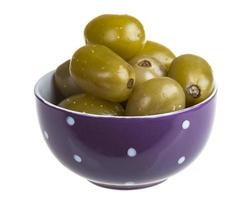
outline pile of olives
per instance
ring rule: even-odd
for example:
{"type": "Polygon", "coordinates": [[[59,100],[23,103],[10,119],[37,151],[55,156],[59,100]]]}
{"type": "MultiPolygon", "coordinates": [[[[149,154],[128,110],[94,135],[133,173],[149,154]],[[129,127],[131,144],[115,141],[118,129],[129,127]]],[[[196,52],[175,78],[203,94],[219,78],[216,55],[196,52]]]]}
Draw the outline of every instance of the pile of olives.
{"type": "Polygon", "coordinates": [[[57,87],[60,92],[66,99],[59,103],[60,107],[80,112],[89,113],[100,115],[116,115],[120,116],[125,115],[132,116],[149,115],[172,112],[197,104],[209,97],[214,88],[213,72],[209,64],[203,58],[191,54],[187,54],[176,57],[172,51],[166,47],[158,43],[151,41],[146,41],[144,28],[140,21],[131,16],[125,15],[115,15],[105,14],[97,17],[90,21],[85,28],[84,35],[86,45],[78,49],[73,55],[71,59],[57,68],[54,78],[57,87]]]}

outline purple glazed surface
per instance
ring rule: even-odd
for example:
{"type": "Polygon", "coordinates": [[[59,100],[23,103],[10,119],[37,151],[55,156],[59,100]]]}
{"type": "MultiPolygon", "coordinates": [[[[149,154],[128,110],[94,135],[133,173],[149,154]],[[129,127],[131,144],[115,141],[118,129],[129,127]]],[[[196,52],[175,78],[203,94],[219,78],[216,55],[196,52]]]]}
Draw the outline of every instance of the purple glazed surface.
{"type": "Polygon", "coordinates": [[[208,138],[213,123],[216,91],[204,102],[191,108],[173,113],[143,117],[112,117],[83,114],[66,110],[53,105],[52,102],[56,102],[52,81],[53,71],[42,78],[38,83],[35,90],[37,109],[40,125],[46,141],[49,147],[57,158],[67,167],[82,176],[93,182],[107,187],[122,188],[128,189],[151,185],[162,181],[171,175],[181,170],[193,161],[197,156],[204,146],[208,138]]]}

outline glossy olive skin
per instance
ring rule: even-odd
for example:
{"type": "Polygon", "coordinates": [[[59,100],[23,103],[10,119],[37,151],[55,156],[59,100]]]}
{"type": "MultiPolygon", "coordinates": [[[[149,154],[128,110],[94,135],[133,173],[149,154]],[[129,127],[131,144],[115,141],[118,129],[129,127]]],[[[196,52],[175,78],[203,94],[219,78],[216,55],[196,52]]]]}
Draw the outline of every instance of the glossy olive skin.
{"type": "Polygon", "coordinates": [[[162,77],[166,75],[167,74],[165,69],[161,64],[160,62],[153,58],[149,57],[142,55],[144,56],[139,56],[135,57],[128,62],[132,65],[135,71],[135,84],[134,88],[137,87],[144,82],[153,78],[162,77]]]}
{"type": "Polygon", "coordinates": [[[147,81],[143,83],[133,91],[128,101],[126,109],[126,115],[135,116],[159,114],[176,111],[185,108],[185,95],[181,86],[174,80],[170,78],[166,77],[162,77],[160,78],[155,78],[147,81]]]}
{"type": "Polygon", "coordinates": [[[70,59],[59,66],[56,70],[54,76],[54,78],[56,86],[60,92],[64,97],[68,97],[73,95],[82,93],[83,92],[81,88],[76,84],[70,75],[69,69],[70,59]]]}
{"type": "Polygon", "coordinates": [[[82,47],[75,52],[71,60],[70,67],[70,73],[75,82],[82,88],[85,92],[109,101],[116,102],[121,102],[127,100],[131,92],[134,85],[135,79],[135,73],[133,68],[129,64],[116,54],[108,48],[102,45],[87,45],[82,47]]]}
{"type": "Polygon", "coordinates": [[[102,15],[95,18],[88,23],[84,31],[84,34],[87,44],[101,44],[107,46],[123,58],[127,60],[131,58],[137,54],[143,47],[145,43],[145,34],[143,26],[137,19],[131,16],[127,15],[117,15],[105,14],[107,15],[102,15]]]}
{"type": "Polygon", "coordinates": [[[191,106],[199,103],[209,97],[212,92],[214,88],[214,82],[213,73],[211,68],[207,61],[200,57],[195,55],[189,54],[185,54],[175,58],[170,67],[168,74],[168,76],[176,80],[182,87],[186,95],[186,102],[187,106],[191,106]]]}
{"type": "Polygon", "coordinates": [[[158,43],[151,41],[147,41],[144,47],[137,55],[143,55],[155,58],[157,60],[165,67],[166,71],[168,71],[171,63],[175,57],[174,53],[171,50],[164,46],[158,43]]]}
{"type": "Polygon", "coordinates": [[[67,109],[83,113],[87,113],[101,115],[114,115],[119,116],[124,115],[124,109],[119,103],[115,103],[111,102],[101,99],[89,94],[79,94],[70,97],[64,100],[60,103],[59,102],[59,106],[67,109]]]}

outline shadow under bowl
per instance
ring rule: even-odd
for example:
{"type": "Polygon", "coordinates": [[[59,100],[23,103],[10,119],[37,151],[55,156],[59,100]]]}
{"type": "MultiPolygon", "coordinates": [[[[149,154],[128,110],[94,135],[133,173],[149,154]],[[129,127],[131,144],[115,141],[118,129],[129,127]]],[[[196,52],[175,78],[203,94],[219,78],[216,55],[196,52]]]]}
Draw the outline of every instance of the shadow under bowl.
{"type": "Polygon", "coordinates": [[[170,176],[178,172],[191,163],[198,155],[205,145],[209,135],[213,123],[216,99],[216,88],[209,98],[197,105],[175,112],[156,115],[144,116],[104,116],[74,112],[57,106],[58,98],[53,79],[54,71],[42,77],[35,86],[35,91],[37,110],[40,126],[46,142],[53,153],[61,163],[76,173],[86,178],[90,181],[98,185],[109,188],[122,189],[133,189],[142,188],[154,185],[164,181],[170,176]]]}

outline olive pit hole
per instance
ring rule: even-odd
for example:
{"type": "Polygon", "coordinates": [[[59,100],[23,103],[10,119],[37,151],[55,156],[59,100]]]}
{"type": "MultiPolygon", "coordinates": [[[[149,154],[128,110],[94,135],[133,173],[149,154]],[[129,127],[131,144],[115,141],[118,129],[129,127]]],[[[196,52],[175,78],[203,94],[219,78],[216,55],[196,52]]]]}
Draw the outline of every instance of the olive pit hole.
{"type": "Polygon", "coordinates": [[[137,63],[138,66],[143,67],[151,67],[152,65],[150,61],[145,59],[140,61],[137,63]]]}
{"type": "Polygon", "coordinates": [[[129,79],[127,83],[127,87],[128,89],[132,89],[134,84],[134,79],[130,78],[132,79],[129,79]]]}
{"type": "Polygon", "coordinates": [[[189,86],[186,88],[186,91],[191,97],[196,98],[200,97],[201,93],[201,91],[198,85],[193,84],[189,86]]]}

